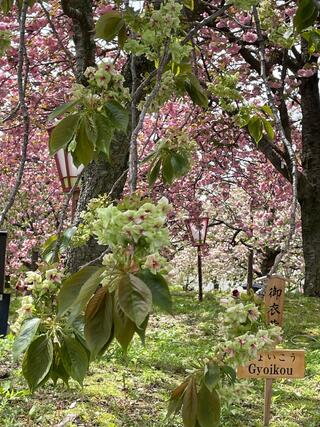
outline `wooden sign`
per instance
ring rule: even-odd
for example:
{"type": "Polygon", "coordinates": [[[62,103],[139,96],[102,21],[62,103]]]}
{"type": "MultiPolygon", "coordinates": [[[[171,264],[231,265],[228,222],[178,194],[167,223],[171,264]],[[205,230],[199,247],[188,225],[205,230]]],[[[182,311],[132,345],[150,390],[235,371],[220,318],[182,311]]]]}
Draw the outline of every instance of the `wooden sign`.
{"type": "Polygon", "coordinates": [[[292,378],[303,378],[305,369],[305,350],[300,350],[277,349],[268,352],[264,352],[259,355],[256,360],[251,361],[245,366],[238,367],[237,372],[238,378],[265,378],[269,379],[292,378]]]}
{"type": "Polygon", "coordinates": [[[275,275],[268,279],[265,290],[265,295],[264,300],[266,308],[266,317],[267,323],[282,326],[283,324],[284,301],[285,293],[285,285],[286,279],[280,276],[275,275]]]}

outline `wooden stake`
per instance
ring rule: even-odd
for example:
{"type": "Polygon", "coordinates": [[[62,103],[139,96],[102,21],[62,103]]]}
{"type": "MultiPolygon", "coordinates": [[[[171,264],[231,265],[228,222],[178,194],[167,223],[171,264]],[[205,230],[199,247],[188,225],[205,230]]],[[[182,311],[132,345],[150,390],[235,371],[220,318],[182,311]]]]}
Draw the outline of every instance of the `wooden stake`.
{"type": "Polygon", "coordinates": [[[264,427],[269,426],[271,415],[271,408],[272,390],[272,386],[273,380],[271,379],[266,379],[265,381],[264,400],[264,427]]]}

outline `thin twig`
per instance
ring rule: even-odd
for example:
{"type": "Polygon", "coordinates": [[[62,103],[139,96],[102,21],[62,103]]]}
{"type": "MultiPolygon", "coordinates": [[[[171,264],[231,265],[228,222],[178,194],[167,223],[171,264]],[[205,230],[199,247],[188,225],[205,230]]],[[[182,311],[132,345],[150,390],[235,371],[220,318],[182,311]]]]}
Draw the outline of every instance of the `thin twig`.
{"type": "Polygon", "coordinates": [[[200,29],[212,23],[215,19],[223,14],[230,6],[230,4],[226,5],[225,5],[219,9],[211,15],[203,19],[202,21],[195,23],[194,27],[192,28],[182,42],[183,45],[190,41],[193,37],[199,30],[200,29]]]}
{"type": "Polygon", "coordinates": [[[7,214],[13,205],[17,194],[21,185],[22,180],[27,156],[27,150],[29,139],[30,120],[28,107],[25,99],[26,83],[27,82],[28,66],[27,56],[25,42],[25,28],[28,5],[29,5],[28,0],[23,0],[23,2],[19,19],[19,40],[18,63],[17,79],[18,83],[19,103],[21,108],[23,121],[23,141],[21,151],[21,158],[15,183],[8,200],[0,215],[0,228],[1,228],[6,218],[7,214]],[[24,64],[25,66],[25,76],[24,73],[24,64]]]}
{"type": "Polygon", "coordinates": [[[71,67],[75,75],[74,61],[74,58],[70,51],[67,49],[59,35],[52,20],[49,12],[44,5],[42,0],[39,0],[40,5],[43,11],[46,16],[48,23],[59,44],[65,53],[67,57],[71,62],[71,67]]]}
{"type": "Polygon", "coordinates": [[[81,270],[82,269],[89,266],[97,264],[98,262],[103,260],[103,258],[106,254],[111,253],[111,249],[109,248],[106,249],[106,250],[101,253],[101,255],[100,255],[96,258],[81,266],[81,270]]]}
{"type": "Polygon", "coordinates": [[[138,123],[133,131],[131,135],[130,144],[129,172],[129,180],[130,192],[132,193],[136,190],[137,180],[137,167],[138,163],[137,152],[137,138],[139,133],[143,126],[145,117],[151,104],[157,95],[161,87],[161,81],[164,70],[169,58],[169,41],[167,41],[164,47],[164,51],[158,70],[157,69],[156,83],[151,92],[148,96],[145,102],[142,110],[140,114],[138,123]]]}
{"type": "Polygon", "coordinates": [[[108,197],[110,197],[118,184],[122,179],[128,171],[128,167],[127,169],[125,169],[122,173],[117,179],[114,183],[111,189],[108,194],[108,197]]]}
{"type": "Polygon", "coordinates": [[[82,176],[84,169],[83,169],[78,176],[76,181],[72,188],[71,189],[67,194],[62,209],[59,219],[59,226],[57,232],[57,236],[56,243],[54,249],[54,253],[53,258],[54,260],[58,259],[58,255],[59,251],[62,241],[63,236],[62,231],[65,219],[67,214],[67,210],[71,199],[76,189],[79,185],[80,180],[82,176]]]}
{"type": "Polygon", "coordinates": [[[256,6],[253,7],[253,12],[259,44],[259,52],[261,68],[261,74],[270,106],[273,113],[275,122],[281,137],[281,139],[288,152],[291,164],[292,186],[292,199],[290,217],[290,227],[288,235],[280,252],[277,256],[271,269],[268,274],[269,277],[276,272],[280,262],[289,249],[291,241],[295,233],[296,227],[296,218],[298,202],[297,191],[297,165],[295,153],[292,146],[286,136],[286,134],[282,124],[280,115],[274,100],[272,91],[269,84],[266,70],[265,47],[258,10],[256,6]]]}

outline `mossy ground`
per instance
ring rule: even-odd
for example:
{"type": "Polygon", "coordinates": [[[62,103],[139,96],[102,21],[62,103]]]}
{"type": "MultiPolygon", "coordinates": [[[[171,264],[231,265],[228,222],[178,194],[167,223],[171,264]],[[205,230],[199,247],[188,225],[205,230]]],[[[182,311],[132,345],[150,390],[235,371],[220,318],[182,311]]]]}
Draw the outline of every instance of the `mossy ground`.
{"type": "MultiPolygon", "coordinates": [[[[0,374],[8,371],[9,377],[0,380],[0,423],[1,427],[56,426],[147,427],[181,427],[182,423],[179,417],[168,423],[165,419],[167,401],[170,391],[181,382],[190,364],[197,359],[209,355],[216,340],[216,319],[219,308],[218,297],[212,294],[207,296],[202,304],[198,303],[194,293],[174,293],[175,317],[157,313],[153,316],[149,327],[145,348],[136,338],[125,358],[116,344],[102,360],[92,365],[82,389],[72,382],[69,390],[61,385],[54,389],[50,384],[30,396],[17,365],[12,361],[10,353],[12,338],[0,339],[0,374]]],[[[301,380],[283,380],[274,382],[273,389],[272,416],[271,427],[320,427],[320,300],[292,295],[287,298],[285,317],[285,348],[306,348],[306,377],[301,380]]],[[[254,380],[238,382],[230,392],[231,400],[223,409],[222,427],[262,427],[263,401],[263,381],[254,380]]]]}

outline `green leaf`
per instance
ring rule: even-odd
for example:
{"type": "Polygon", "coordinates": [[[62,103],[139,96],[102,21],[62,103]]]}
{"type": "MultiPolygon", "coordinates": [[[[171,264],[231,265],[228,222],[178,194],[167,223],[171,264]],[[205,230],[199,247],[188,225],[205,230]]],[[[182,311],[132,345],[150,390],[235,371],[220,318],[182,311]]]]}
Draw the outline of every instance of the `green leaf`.
{"type": "Polygon", "coordinates": [[[59,378],[67,385],[68,385],[68,381],[70,377],[70,376],[66,371],[63,364],[60,345],[58,343],[54,343],[53,349],[54,353],[53,358],[53,362],[51,367],[50,376],[56,386],[57,381],[59,378]]]}
{"type": "Polygon", "coordinates": [[[189,9],[193,11],[194,9],[194,0],[182,0],[183,5],[189,9]]]}
{"type": "Polygon", "coordinates": [[[142,324],[138,327],[135,324],[135,331],[138,335],[140,339],[143,346],[145,345],[145,341],[146,331],[148,324],[149,319],[149,315],[148,315],[142,324]]]}
{"type": "Polygon", "coordinates": [[[223,366],[221,369],[223,375],[228,379],[230,383],[235,383],[236,381],[236,373],[235,369],[229,366],[223,366]]]}
{"type": "MultiPolygon", "coordinates": [[[[55,249],[57,238],[57,234],[54,234],[47,239],[43,244],[41,248],[42,250],[41,255],[44,260],[47,264],[50,264],[58,261],[58,257],[54,258],[55,253],[55,249]]],[[[59,248],[59,254],[63,253],[69,246],[71,240],[77,229],[74,225],[73,227],[69,227],[63,232],[61,244],[59,248]]]]}
{"type": "Polygon", "coordinates": [[[173,171],[174,171],[174,176],[178,177],[182,176],[186,174],[189,168],[189,161],[187,157],[182,155],[182,154],[174,152],[172,152],[170,159],[173,171]]]}
{"type": "Polygon", "coordinates": [[[184,84],[185,89],[194,103],[199,106],[204,108],[208,108],[208,100],[207,96],[205,92],[201,86],[199,81],[196,76],[192,74],[188,74],[185,79],[184,84]]]}
{"type": "Polygon", "coordinates": [[[266,104],[262,106],[261,109],[262,111],[268,115],[268,116],[273,117],[273,113],[271,107],[268,105],[266,104]]]}
{"type": "Polygon", "coordinates": [[[271,124],[268,120],[264,119],[263,120],[263,125],[264,129],[266,132],[269,138],[273,141],[275,137],[275,132],[271,124]]]}
{"type": "Polygon", "coordinates": [[[115,337],[121,346],[124,352],[126,352],[129,345],[134,335],[136,329],[136,325],[127,317],[121,309],[119,302],[118,302],[117,297],[114,306],[114,333],[115,337]]]}
{"type": "Polygon", "coordinates": [[[184,393],[183,400],[182,412],[182,416],[184,427],[195,427],[197,416],[197,409],[198,405],[197,398],[197,390],[195,378],[192,376],[189,381],[184,393]]]}
{"type": "Polygon", "coordinates": [[[263,123],[261,118],[258,116],[254,116],[249,120],[248,125],[248,129],[250,134],[257,144],[260,141],[263,135],[262,131],[263,127],[263,123]]]}
{"type": "Polygon", "coordinates": [[[41,319],[37,318],[33,318],[25,320],[19,333],[14,342],[12,352],[13,350],[13,357],[16,359],[24,352],[31,343],[33,339],[36,334],[41,321],[41,319]]]}
{"type": "Polygon", "coordinates": [[[95,118],[96,114],[92,115],[90,114],[86,114],[83,119],[84,120],[85,130],[88,140],[91,142],[94,147],[95,147],[96,142],[98,134],[97,127],[96,128],[95,118]]]}
{"type": "MultiPolygon", "coordinates": [[[[73,159],[74,163],[77,167],[82,164],[86,166],[93,160],[94,154],[94,146],[93,142],[89,138],[87,133],[90,133],[88,120],[85,116],[81,121],[77,134],[76,139],[76,144],[75,149],[71,152],[73,159]]],[[[93,137],[93,134],[90,136],[93,137]]]]}
{"type": "Polygon", "coordinates": [[[88,369],[89,363],[86,350],[83,347],[78,340],[70,336],[64,335],[62,340],[61,355],[62,362],[66,373],[76,381],[82,386],[83,385],[83,381],[88,369]]]}
{"type": "Polygon", "coordinates": [[[3,14],[8,14],[12,7],[14,3],[14,1],[12,0],[2,0],[0,4],[0,6],[2,10],[5,13],[3,14]]]}
{"type": "Polygon", "coordinates": [[[163,157],[162,168],[162,178],[165,183],[171,184],[173,181],[174,177],[174,173],[173,168],[171,162],[171,158],[169,154],[166,154],[164,158],[163,157]]]}
{"type": "Polygon", "coordinates": [[[105,111],[113,127],[122,131],[126,133],[129,121],[129,116],[128,111],[121,106],[122,105],[115,101],[108,101],[105,105],[105,111]]]}
{"type": "Polygon", "coordinates": [[[150,290],[152,294],[152,300],[153,304],[157,306],[161,309],[172,314],[172,300],[167,281],[165,279],[162,275],[158,273],[154,274],[149,270],[142,270],[138,275],[141,280],[147,285],[150,290]]]}
{"type": "Polygon", "coordinates": [[[123,49],[124,45],[128,38],[127,31],[127,29],[125,25],[123,25],[120,29],[118,35],[118,42],[120,49],[123,49]]]}
{"type": "Polygon", "coordinates": [[[80,118],[79,113],[74,114],[66,117],[57,124],[53,129],[50,135],[49,142],[49,150],[51,155],[55,154],[58,150],[62,148],[66,148],[68,144],[74,136],[77,130],[80,118]]]}
{"type": "Polygon", "coordinates": [[[74,100],[73,100],[67,103],[65,103],[57,107],[52,111],[48,117],[48,120],[52,120],[73,109],[74,106],[80,103],[80,100],[78,99],[74,100]]]}
{"type": "Polygon", "coordinates": [[[107,288],[103,287],[97,290],[97,291],[90,300],[86,308],[84,333],[87,345],[92,354],[94,359],[109,340],[112,332],[113,324],[113,306],[112,297],[107,288]]]}
{"type": "Polygon", "coordinates": [[[101,275],[105,270],[106,267],[100,267],[91,275],[81,287],[77,297],[72,305],[71,312],[69,317],[72,322],[84,309],[92,295],[94,294],[98,287],[101,282],[101,275]]]}
{"type": "Polygon", "coordinates": [[[107,41],[112,41],[120,31],[125,25],[124,19],[120,13],[116,11],[109,11],[100,17],[96,24],[96,35],[97,37],[107,41]]]}
{"type": "Polygon", "coordinates": [[[211,393],[203,383],[198,394],[198,398],[197,419],[201,427],[218,427],[220,423],[220,415],[221,411],[220,404],[220,399],[218,394],[216,390],[214,390],[211,393]]]}
{"type": "Polygon", "coordinates": [[[318,10],[314,1],[315,0],[300,0],[298,4],[298,8],[296,14],[294,18],[294,25],[298,33],[307,28],[315,23],[318,15],[318,10]]]}
{"type": "Polygon", "coordinates": [[[51,340],[45,335],[41,335],[34,340],[30,345],[24,357],[22,365],[22,371],[25,378],[31,391],[35,391],[42,381],[47,375],[50,370],[53,359],[53,346],[51,340]]]}
{"type": "Polygon", "coordinates": [[[153,186],[157,179],[158,178],[162,162],[161,158],[160,160],[159,158],[150,169],[148,173],[148,181],[149,187],[153,187],[153,186]]]}
{"type": "Polygon", "coordinates": [[[221,372],[220,368],[216,363],[210,362],[206,364],[205,368],[204,383],[208,389],[210,391],[211,391],[216,387],[220,380],[220,372],[221,372]]]}
{"type": "Polygon", "coordinates": [[[98,134],[97,135],[97,139],[96,143],[97,151],[104,153],[107,157],[110,161],[110,147],[114,133],[112,126],[111,126],[108,118],[101,113],[97,112],[95,118],[97,129],[98,134]]]}
{"type": "Polygon", "coordinates": [[[58,316],[62,316],[70,308],[77,298],[80,292],[81,288],[93,274],[100,270],[100,267],[94,266],[88,266],[81,269],[77,272],[71,275],[64,280],[57,298],[58,302],[58,316]]]}
{"type": "Polygon", "coordinates": [[[177,414],[180,410],[182,406],[183,400],[183,395],[185,390],[188,385],[189,381],[185,381],[185,382],[181,384],[171,393],[171,397],[170,399],[167,413],[166,418],[168,418],[172,415],[173,415],[177,414]]]}
{"type": "Polygon", "coordinates": [[[149,289],[145,283],[141,279],[131,274],[129,274],[122,277],[119,282],[117,290],[117,296],[120,306],[122,310],[130,320],[131,319],[139,328],[151,310],[152,304],[152,295],[149,289]]]}

